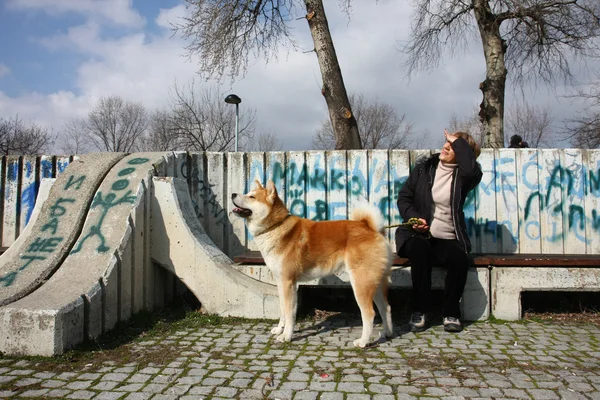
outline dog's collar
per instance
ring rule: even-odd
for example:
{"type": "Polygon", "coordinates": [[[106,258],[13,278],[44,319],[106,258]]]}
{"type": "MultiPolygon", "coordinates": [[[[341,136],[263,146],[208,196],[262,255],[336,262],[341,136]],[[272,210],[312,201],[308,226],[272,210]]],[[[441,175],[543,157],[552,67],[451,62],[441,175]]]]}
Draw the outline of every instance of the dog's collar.
{"type": "Polygon", "coordinates": [[[271,231],[282,225],[291,215],[292,214],[288,214],[284,219],[277,223],[273,225],[259,233],[253,236],[256,237],[262,235],[271,231]]]}

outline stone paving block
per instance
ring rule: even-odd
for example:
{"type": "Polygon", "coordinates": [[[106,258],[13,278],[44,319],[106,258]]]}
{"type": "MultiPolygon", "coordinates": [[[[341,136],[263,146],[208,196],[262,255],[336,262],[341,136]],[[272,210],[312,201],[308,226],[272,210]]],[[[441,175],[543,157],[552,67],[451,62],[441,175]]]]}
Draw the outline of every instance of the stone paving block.
{"type": "Polygon", "coordinates": [[[499,397],[503,397],[504,395],[502,390],[497,388],[482,388],[478,390],[482,398],[483,397],[488,397],[486,398],[495,397],[493,398],[499,397]]]}
{"type": "Polygon", "coordinates": [[[191,387],[187,394],[192,395],[208,395],[212,393],[215,389],[215,387],[211,386],[194,386],[192,387],[191,387]]]}
{"type": "Polygon", "coordinates": [[[229,382],[229,386],[239,388],[244,388],[248,387],[251,383],[252,381],[251,379],[243,378],[241,379],[234,379],[229,382]]]}
{"type": "Polygon", "coordinates": [[[67,383],[66,381],[54,380],[47,380],[41,383],[42,388],[43,387],[54,388],[65,386],[67,383]]]}
{"type": "Polygon", "coordinates": [[[398,393],[396,397],[397,400],[410,400],[417,399],[417,397],[411,395],[406,393],[398,393]]]}
{"type": "Polygon", "coordinates": [[[42,380],[37,378],[26,378],[24,379],[20,379],[12,384],[15,386],[20,387],[22,387],[38,384],[38,383],[42,382],[42,380]]]}
{"type": "MultiPolygon", "coordinates": [[[[157,394],[152,397],[152,400],[177,400],[186,396],[182,397],[181,397],[177,395],[169,395],[157,394]]],[[[187,397],[191,397],[193,396],[189,396],[187,397]]]]}
{"type": "Polygon", "coordinates": [[[72,399],[80,399],[85,400],[90,399],[96,395],[96,393],[91,391],[83,390],[78,390],[68,395],[67,398],[72,399]]]}
{"type": "Polygon", "coordinates": [[[365,386],[363,383],[355,382],[340,382],[337,387],[337,390],[341,392],[354,393],[364,393],[365,391],[365,386]]]}
{"type": "Polygon", "coordinates": [[[92,383],[91,381],[75,381],[63,386],[67,389],[78,390],[86,389],[90,387],[92,383]]]}
{"type": "Polygon", "coordinates": [[[279,388],[282,390],[287,390],[298,391],[307,389],[308,385],[308,383],[307,382],[295,381],[291,381],[287,382],[283,382],[279,388]]]}
{"type": "Polygon", "coordinates": [[[587,383],[581,382],[574,382],[568,385],[568,389],[571,389],[577,392],[586,392],[595,391],[594,387],[587,383]]]}
{"type": "Polygon", "coordinates": [[[62,389],[52,389],[54,390],[50,390],[46,395],[46,396],[56,398],[60,398],[64,399],[65,398],[71,393],[71,391],[62,389]]]}
{"type": "Polygon", "coordinates": [[[521,389],[517,389],[507,388],[502,390],[507,397],[521,399],[526,399],[530,398],[529,394],[525,391],[521,389]]]}
{"type": "Polygon", "coordinates": [[[145,374],[137,373],[131,376],[130,376],[127,382],[136,383],[144,383],[148,381],[151,377],[152,376],[145,374]]]}
{"type": "Polygon", "coordinates": [[[39,389],[37,390],[30,390],[25,392],[20,396],[27,397],[42,397],[51,389],[39,389]]]}
{"type": "Polygon", "coordinates": [[[141,390],[144,385],[142,384],[136,383],[134,384],[125,384],[118,387],[118,390],[126,392],[136,392],[141,390]]]}
{"type": "Polygon", "coordinates": [[[550,400],[559,399],[558,395],[554,392],[549,390],[543,389],[531,389],[527,391],[531,394],[531,396],[537,400],[550,400]]]}
{"type": "Polygon", "coordinates": [[[113,381],[99,381],[95,386],[91,387],[90,388],[90,389],[100,391],[105,391],[114,389],[118,384],[119,386],[119,382],[113,381]]]}
{"type": "Polygon", "coordinates": [[[331,392],[322,392],[318,398],[320,400],[344,400],[344,395],[343,393],[331,392]]]}
{"type": "Polygon", "coordinates": [[[295,393],[293,400],[317,400],[318,394],[318,392],[304,391],[295,393]]]}
{"type": "Polygon", "coordinates": [[[57,373],[49,372],[38,372],[33,375],[36,378],[45,379],[49,379],[55,376],[56,374],[57,373]]]}
{"type": "MultiPolygon", "coordinates": [[[[102,378],[102,380],[107,381],[114,381],[121,382],[126,380],[129,376],[129,374],[123,373],[107,373],[109,374],[105,374],[102,378]]],[[[61,379],[60,376],[57,378],[61,379]]]]}
{"type": "Polygon", "coordinates": [[[153,395],[149,393],[145,393],[137,392],[135,393],[131,393],[126,396],[123,400],[145,400],[150,399],[153,395]]]}
{"type": "Polygon", "coordinates": [[[175,380],[176,384],[181,385],[194,385],[199,383],[203,380],[203,376],[189,376],[187,377],[180,377],[175,380]]]}

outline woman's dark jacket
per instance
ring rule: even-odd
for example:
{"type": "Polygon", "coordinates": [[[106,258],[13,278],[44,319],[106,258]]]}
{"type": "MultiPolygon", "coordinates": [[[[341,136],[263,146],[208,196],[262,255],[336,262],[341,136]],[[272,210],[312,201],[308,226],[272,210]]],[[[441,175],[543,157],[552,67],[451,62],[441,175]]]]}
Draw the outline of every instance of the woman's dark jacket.
{"type": "MultiPolygon", "coordinates": [[[[482,179],[481,167],[476,161],[474,153],[465,139],[459,137],[450,145],[455,153],[457,166],[452,177],[450,202],[456,238],[468,254],[472,248],[467,233],[463,209],[466,197],[469,191],[476,187],[482,179]]],[[[400,214],[404,221],[413,218],[424,218],[430,227],[433,216],[433,209],[432,188],[439,161],[439,153],[418,162],[410,173],[408,178],[399,193],[397,203],[400,214]]],[[[401,251],[403,245],[408,238],[420,235],[406,226],[400,226],[396,231],[395,236],[397,253],[402,256],[401,251]]]]}

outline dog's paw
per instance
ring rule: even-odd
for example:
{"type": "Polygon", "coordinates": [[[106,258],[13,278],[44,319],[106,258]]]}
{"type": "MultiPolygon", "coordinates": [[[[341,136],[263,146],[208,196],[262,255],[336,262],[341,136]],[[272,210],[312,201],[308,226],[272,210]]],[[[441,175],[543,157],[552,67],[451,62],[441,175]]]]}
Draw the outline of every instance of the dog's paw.
{"type": "Polygon", "coordinates": [[[368,344],[367,341],[363,341],[362,339],[356,339],[353,343],[355,347],[364,348],[368,344]]]}
{"type": "Polygon", "coordinates": [[[280,335],[276,338],[276,341],[281,342],[290,342],[291,340],[291,336],[288,337],[285,333],[280,335]]]}
{"type": "Polygon", "coordinates": [[[393,330],[389,329],[391,330],[381,331],[380,334],[380,338],[382,339],[391,338],[393,335],[393,330]]]}
{"type": "Polygon", "coordinates": [[[274,335],[281,335],[284,329],[285,328],[281,327],[277,326],[277,327],[272,328],[270,332],[274,335]]]}

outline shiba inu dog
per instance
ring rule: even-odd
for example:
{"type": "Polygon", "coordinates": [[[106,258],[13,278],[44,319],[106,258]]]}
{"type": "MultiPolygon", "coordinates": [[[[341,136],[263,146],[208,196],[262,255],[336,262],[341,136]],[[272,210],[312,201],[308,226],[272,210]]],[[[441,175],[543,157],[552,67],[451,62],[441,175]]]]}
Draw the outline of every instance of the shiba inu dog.
{"type": "Polygon", "coordinates": [[[322,221],[318,222],[291,215],[278,194],[273,182],[269,181],[265,188],[256,180],[255,188],[246,194],[232,194],[235,214],[246,219],[248,229],[253,236],[267,266],[277,278],[280,301],[280,319],[278,325],[270,331],[282,342],[291,341],[296,317],[297,303],[297,282],[336,274],[345,268],[349,275],[352,288],[361,313],[363,326],[361,337],[353,342],[356,347],[364,347],[370,342],[375,314],[373,306],[374,301],[383,321],[383,336],[391,337],[392,331],[391,309],[388,302],[387,295],[392,258],[391,248],[383,232],[383,217],[376,208],[368,205],[354,209],[350,220],[322,221]]]}

